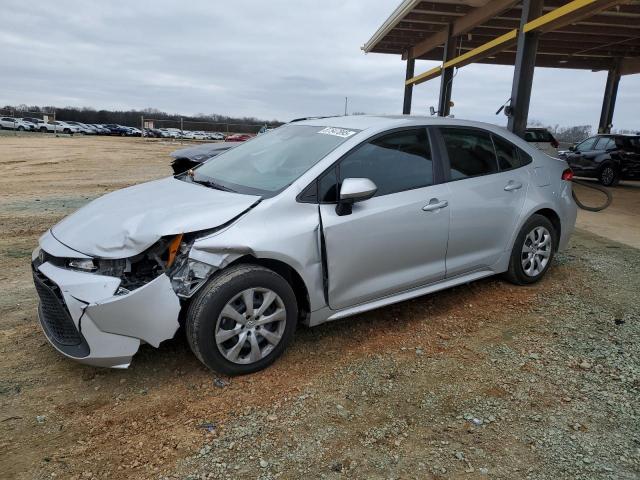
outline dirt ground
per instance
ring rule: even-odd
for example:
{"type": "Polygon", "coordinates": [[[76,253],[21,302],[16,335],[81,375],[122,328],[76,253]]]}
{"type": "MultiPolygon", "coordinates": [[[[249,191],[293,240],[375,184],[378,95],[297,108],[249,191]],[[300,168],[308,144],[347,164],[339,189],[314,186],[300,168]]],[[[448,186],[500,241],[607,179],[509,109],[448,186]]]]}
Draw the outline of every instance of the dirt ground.
{"type": "Polygon", "coordinates": [[[0,137],[0,477],[21,479],[140,478],[376,478],[635,479],[640,477],[640,255],[639,184],[626,182],[614,189],[614,204],[606,213],[581,215],[569,249],[557,256],[547,278],[527,289],[492,278],[312,329],[300,329],[291,348],[274,366],[258,374],[232,379],[212,375],[194,359],[182,335],[158,348],[143,347],[128,370],[95,369],[66,360],[47,343],[36,321],[36,298],[31,282],[29,259],[39,235],[65,215],[104,192],[170,174],[168,153],[180,145],[136,139],[0,137]]]}

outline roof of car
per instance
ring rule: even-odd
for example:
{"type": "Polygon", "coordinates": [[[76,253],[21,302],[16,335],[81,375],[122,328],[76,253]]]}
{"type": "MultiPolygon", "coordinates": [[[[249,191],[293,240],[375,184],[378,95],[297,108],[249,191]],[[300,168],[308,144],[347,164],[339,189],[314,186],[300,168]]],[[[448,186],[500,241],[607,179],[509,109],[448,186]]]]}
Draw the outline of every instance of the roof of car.
{"type": "Polygon", "coordinates": [[[390,128],[403,126],[420,125],[438,125],[449,124],[453,126],[468,126],[497,128],[497,125],[474,121],[465,120],[448,117],[430,116],[396,115],[349,115],[347,116],[321,117],[295,121],[295,124],[301,125],[333,127],[340,128],[347,128],[359,130],[365,130],[371,128],[382,128],[386,127],[390,128]]]}

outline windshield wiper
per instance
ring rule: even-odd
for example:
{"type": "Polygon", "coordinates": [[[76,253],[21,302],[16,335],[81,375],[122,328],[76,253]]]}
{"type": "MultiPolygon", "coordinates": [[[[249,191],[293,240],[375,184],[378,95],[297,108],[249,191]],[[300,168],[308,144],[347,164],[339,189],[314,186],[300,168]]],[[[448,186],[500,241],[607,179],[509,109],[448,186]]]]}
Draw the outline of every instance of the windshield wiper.
{"type": "Polygon", "coordinates": [[[211,188],[217,189],[222,191],[233,192],[235,193],[235,190],[215,182],[211,180],[197,179],[199,180],[193,179],[192,180],[193,182],[207,186],[211,188]]]}
{"type": "Polygon", "coordinates": [[[210,178],[196,178],[194,172],[191,170],[187,172],[187,176],[191,179],[192,182],[207,186],[211,188],[217,189],[223,191],[231,192],[235,193],[235,190],[216,182],[210,178]]]}

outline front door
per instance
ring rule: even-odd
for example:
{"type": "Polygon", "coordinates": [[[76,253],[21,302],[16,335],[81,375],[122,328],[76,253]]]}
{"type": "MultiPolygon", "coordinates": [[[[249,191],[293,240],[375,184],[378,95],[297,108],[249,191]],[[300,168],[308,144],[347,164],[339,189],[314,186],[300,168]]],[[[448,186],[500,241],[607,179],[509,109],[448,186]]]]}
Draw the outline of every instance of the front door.
{"type": "MultiPolygon", "coordinates": [[[[336,180],[338,187],[345,178],[370,178],[379,189],[373,198],[354,204],[351,214],[338,215],[335,203],[321,204],[320,208],[326,255],[329,305],[333,309],[342,309],[443,279],[445,274],[445,261],[449,224],[448,189],[446,184],[434,185],[433,164],[426,128],[414,128],[380,136],[358,147],[339,162],[335,170],[326,175],[336,180]]],[[[327,182],[320,179],[319,185],[332,184],[333,180],[327,182]]],[[[336,195],[340,188],[333,188],[336,195]]]]}

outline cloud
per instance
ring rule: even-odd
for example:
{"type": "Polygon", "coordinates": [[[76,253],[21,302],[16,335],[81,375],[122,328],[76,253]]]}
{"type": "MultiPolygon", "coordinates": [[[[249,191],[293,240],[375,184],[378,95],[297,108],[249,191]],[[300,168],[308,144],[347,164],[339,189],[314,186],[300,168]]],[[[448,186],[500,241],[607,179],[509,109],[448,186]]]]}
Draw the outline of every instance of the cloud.
{"type": "MultiPolygon", "coordinates": [[[[89,106],[100,108],[155,108],[183,114],[215,113],[285,120],[299,116],[340,114],[344,107],[344,97],[349,97],[350,110],[371,113],[401,113],[405,64],[396,56],[361,53],[360,47],[395,8],[399,0],[371,1],[308,0],[236,1],[229,4],[202,0],[186,2],[150,1],[129,2],[121,0],[97,2],[58,0],[49,3],[3,0],[3,28],[0,34],[0,64],[3,68],[0,103],[89,106]]],[[[529,117],[551,124],[598,123],[606,74],[566,70],[536,69],[529,117]]],[[[457,117],[504,123],[504,116],[496,117],[493,113],[510,95],[512,67],[473,65],[460,69],[453,82],[454,113],[457,117]]],[[[614,121],[617,128],[638,128],[636,113],[640,98],[640,75],[622,79],[614,121]]],[[[429,105],[437,104],[439,79],[414,88],[414,113],[427,114],[429,105]]],[[[418,62],[417,71],[424,71],[434,63],[418,62]]]]}

